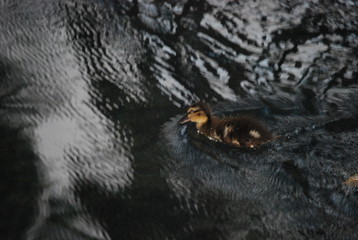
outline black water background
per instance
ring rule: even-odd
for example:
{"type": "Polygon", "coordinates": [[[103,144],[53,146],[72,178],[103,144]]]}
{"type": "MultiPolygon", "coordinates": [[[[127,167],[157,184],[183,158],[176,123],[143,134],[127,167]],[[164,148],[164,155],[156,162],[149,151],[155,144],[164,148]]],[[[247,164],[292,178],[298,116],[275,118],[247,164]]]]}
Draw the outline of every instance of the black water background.
{"type": "Polygon", "coordinates": [[[357,28],[357,4],[352,1],[240,1],[167,1],[63,1],[1,1],[0,38],[1,176],[0,191],[2,196],[0,233],[3,239],[287,239],[353,239],[357,237],[357,188],[342,185],[343,181],[357,172],[357,28]],[[199,99],[212,103],[217,114],[225,115],[250,113],[265,121],[271,129],[287,138],[255,152],[236,150],[206,140],[197,135],[191,126],[177,126],[176,121],[187,105],[199,99]]]}

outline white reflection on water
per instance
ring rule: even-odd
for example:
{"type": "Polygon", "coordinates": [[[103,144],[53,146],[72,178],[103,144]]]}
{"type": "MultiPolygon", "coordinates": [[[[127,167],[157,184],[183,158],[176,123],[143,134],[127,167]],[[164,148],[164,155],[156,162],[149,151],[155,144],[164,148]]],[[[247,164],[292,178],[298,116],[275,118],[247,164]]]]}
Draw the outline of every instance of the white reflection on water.
{"type": "Polygon", "coordinates": [[[214,60],[208,57],[207,57],[203,54],[199,54],[199,52],[197,52],[194,62],[195,62],[195,66],[199,69],[202,74],[207,80],[210,85],[211,89],[218,93],[219,94],[225,99],[230,100],[235,100],[237,97],[235,93],[228,85],[230,77],[228,73],[225,69],[220,67],[218,63],[214,60]],[[206,64],[210,66],[210,68],[205,67],[205,63],[206,64]]]}
{"type": "MultiPolygon", "coordinates": [[[[44,101],[45,97],[51,99],[55,105],[48,111],[41,113],[42,109],[37,109],[42,115],[35,119],[36,123],[34,129],[25,130],[25,134],[32,138],[33,148],[39,159],[37,166],[42,191],[38,198],[38,211],[33,224],[27,232],[27,239],[35,239],[42,238],[46,239],[50,236],[56,236],[62,239],[110,239],[105,229],[94,216],[90,215],[77,196],[78,185],[94,184],[101,191],[114,193],[131,185],[133,170],[131,164],[132,157],[131,152],[131,142],[130,133],[122,126],[107,119],[92,103],[90,80],[85,71],[81,70],[81,65],[77,60],[72,49],[62,44],[61,52],[54,51],[51,61],[36,59],[38,66],[37,70],[44,78],[33,78],[39,85],[37,95],[44,101]],[[47,80],[53,79],[51,91],[46,88],[41,88],[42,79],[47,80]],[[47,75],[46,70],[54,67],[55,64],[57,75],[47,75]],[[58,221],[58,216],[63,219],[58,221]]],[[[52,49],[57,49],[59,43],[66,43],[66,30],[56,39],[47,39],[50,46],[57,46],[52,49]]]]}
{"type": "Polygon", "coordinates": [[[70,207],[82,212],[75,218],[70,221],[74,223],[71,227],[89,236],[95,237],[97,239],[107,239],[106,235],[103,229],[97,224],[95,219],[90,218],[74,195],[76,184],[86,182],[94,183],[107,191],[113,192],[130,185],[132,176],[131,160],[132,156],[128,151],[130,147],[130,143],[126,142],[121,142],[120,137],[116,137],[114,133],[114,125],[97,111],[89,105],[89,96],[85,81],[84,80],[82,85],[70,85],[75,88],[77,94],[73,94],[70,102],[76,110],[70,114],[64,114],[59,113],[51,116],[41,123],[34,129],[35,149],[37,150],[40,160],[38,168],[43,186],[43,192],[39,198],[39,215],[36,220],[35,224],[29,232],[29,239],[35,239],[38,233],[43,233],[43,228],[47,223],[52,212],[49,201],[56,200],[72,206],[70,207]]]}

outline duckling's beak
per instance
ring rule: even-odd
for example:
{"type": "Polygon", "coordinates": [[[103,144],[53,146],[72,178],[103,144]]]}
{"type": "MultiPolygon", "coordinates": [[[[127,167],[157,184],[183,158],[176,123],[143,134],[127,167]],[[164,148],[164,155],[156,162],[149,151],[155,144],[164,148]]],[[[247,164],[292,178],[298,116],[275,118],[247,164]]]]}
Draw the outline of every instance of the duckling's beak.
{"type": "Polygon", "coordinates": [[[178,123],[183,124],[188,122],[191,120],[188,118],[188,114],[184,115],[178,122],[178,123]]]}

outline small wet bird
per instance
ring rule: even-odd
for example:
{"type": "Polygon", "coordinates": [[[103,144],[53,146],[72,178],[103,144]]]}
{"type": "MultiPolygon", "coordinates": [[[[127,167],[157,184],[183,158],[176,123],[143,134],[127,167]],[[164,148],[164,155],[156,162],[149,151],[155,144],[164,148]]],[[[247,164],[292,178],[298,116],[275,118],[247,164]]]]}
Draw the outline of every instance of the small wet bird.
{"type": "Polygon", "coordinates": [[[178,123],[183,124],[189,122],[196,122],[196,128],[200,134],[204,135],[210,139],[221,142],[240,147],[252,148],[256,148],[264,143],[269,142],[279,137],[272,134],[270,132],[264,125],[254,118],[245,116],[235,117],[227,117],[221,118],[214,116],[211,109],[207,103],[199,102],[189,107],[186,115],[178,123]]]}

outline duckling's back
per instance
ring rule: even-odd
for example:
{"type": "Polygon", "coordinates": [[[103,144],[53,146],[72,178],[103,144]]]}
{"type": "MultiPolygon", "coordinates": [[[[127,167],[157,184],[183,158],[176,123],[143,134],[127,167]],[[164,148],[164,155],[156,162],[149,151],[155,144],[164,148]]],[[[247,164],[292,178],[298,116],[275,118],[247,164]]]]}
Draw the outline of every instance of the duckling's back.
{"type": "Polygon", "coordinates": [[[231,117],[222,119],[218,124],[217,128],[221,138],[225,142],[230,143],[234,145],[241,146],[249,147],[251,148],[256,147],[260,145],[273,139],[274,137],[266,127],[256,119],[249,117],[231,117]]]}

